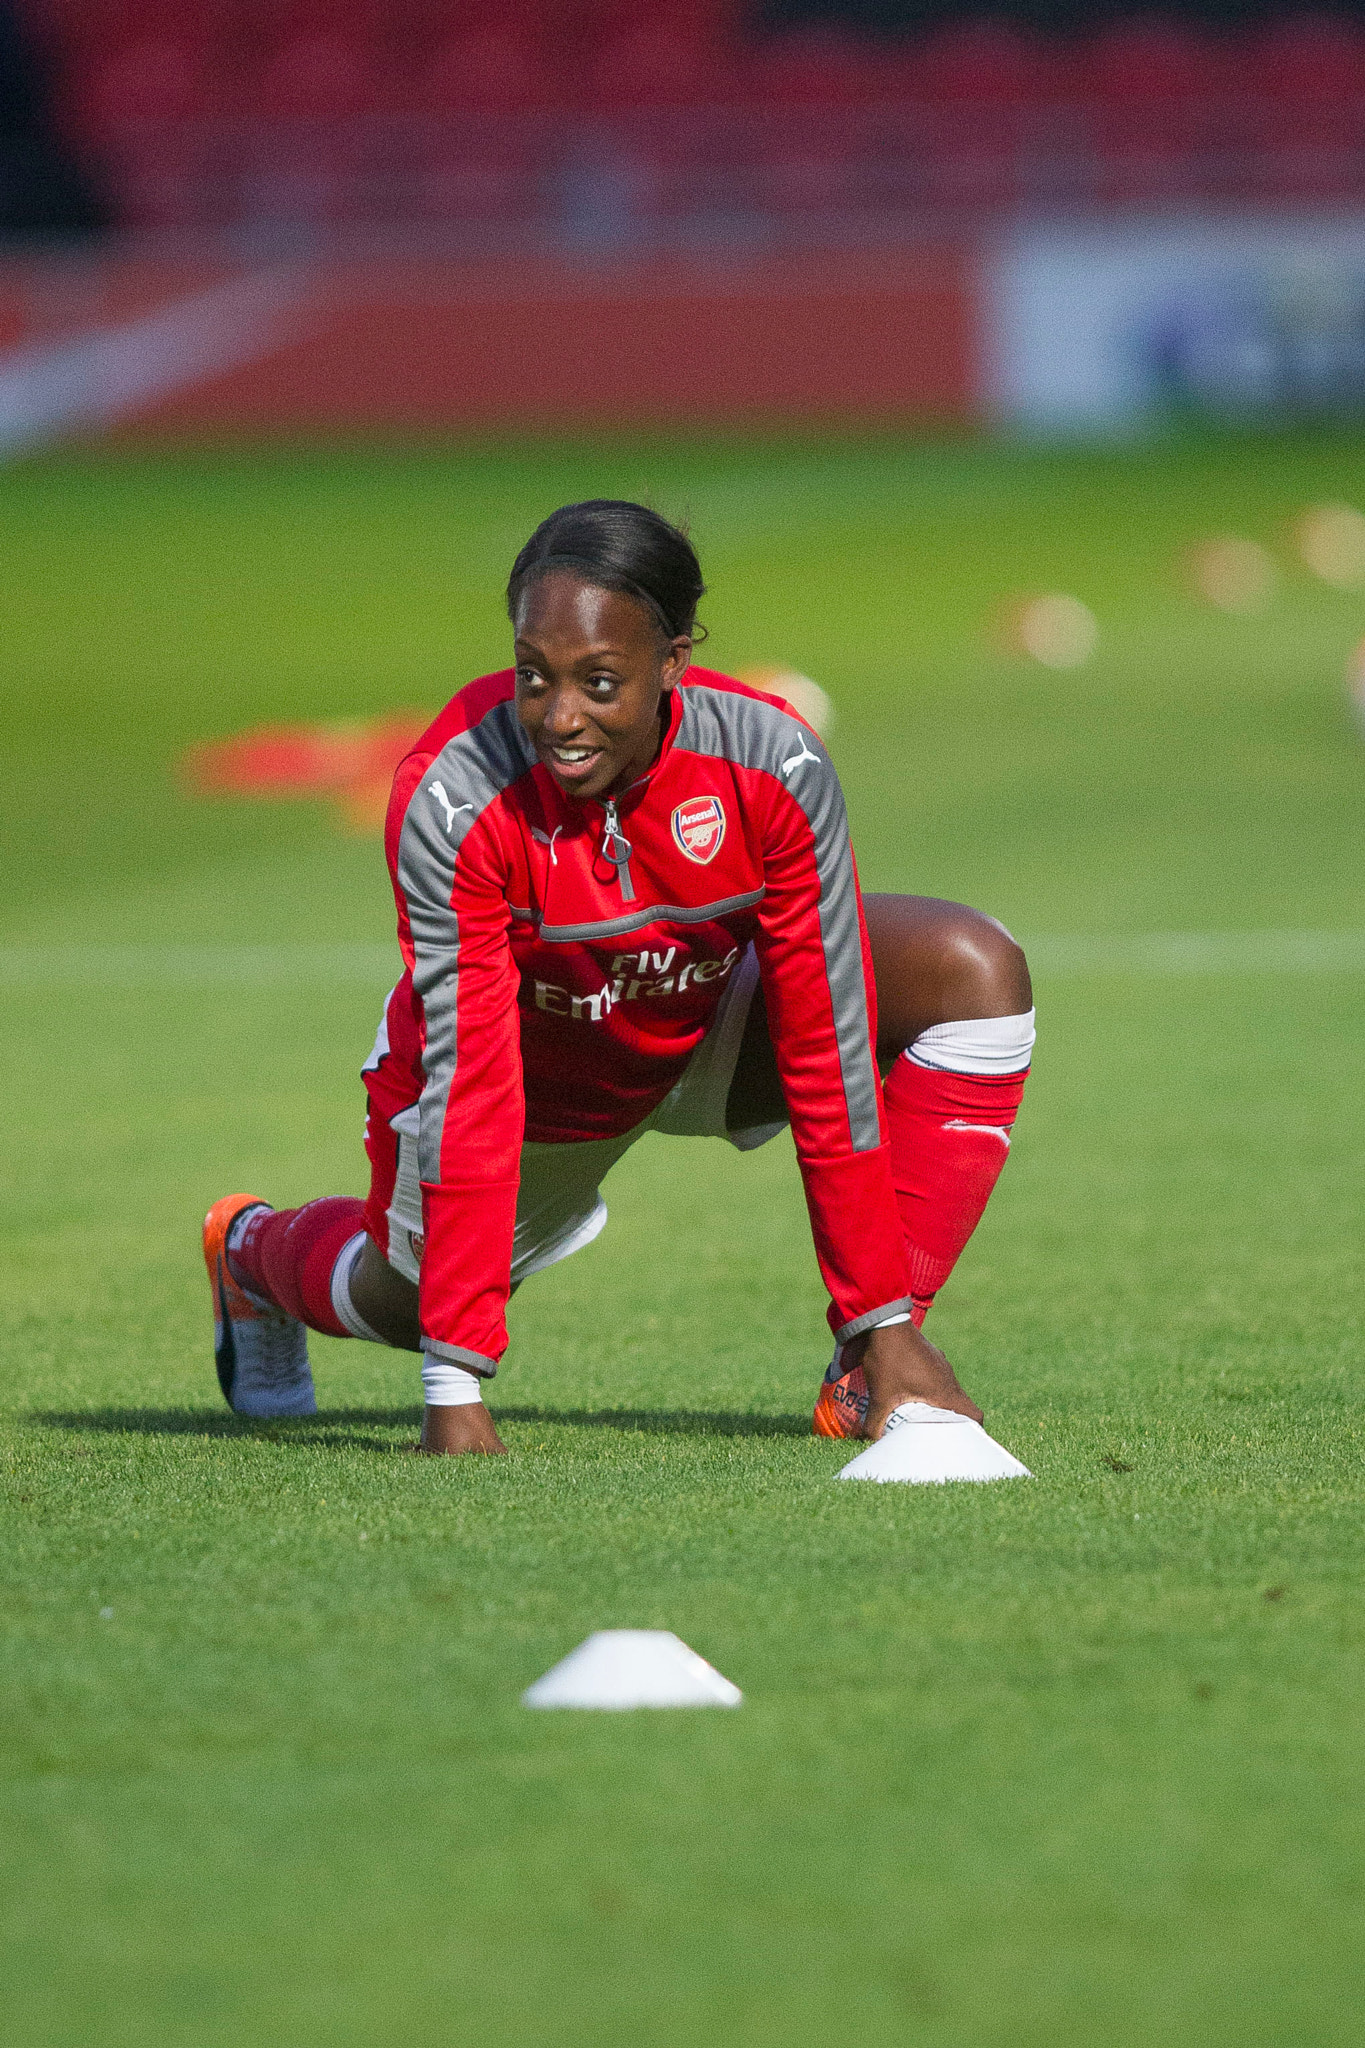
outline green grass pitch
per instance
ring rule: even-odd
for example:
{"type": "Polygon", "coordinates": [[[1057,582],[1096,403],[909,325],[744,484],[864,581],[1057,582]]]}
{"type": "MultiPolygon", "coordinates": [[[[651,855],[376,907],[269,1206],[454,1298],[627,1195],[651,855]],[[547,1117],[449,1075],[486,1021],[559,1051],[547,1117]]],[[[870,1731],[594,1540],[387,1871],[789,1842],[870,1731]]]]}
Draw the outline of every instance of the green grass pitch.
{"type": "Polygon", "coordinates": [[[1313,582],[1285,539],[1302,504],[1365,497],[1365,440],[1307,436],[1105,452],[823,440],[51,458],[0,475],[4,610],[3,1126],[0,1995],[14,2048],[296,2048],[443,2043],[811,2048],[831,2041],[959,2048],[1290,2048],[1357,2041],[1365,1982],[1365,1540],[1361,1376],[1365,749],[1346,716],[1341,680],[1365,601],[1313,582]],[[229,1417],[214,1384],[196,1227],[210,1198],[246,1186],[280,1203],[363,1187],[358,1071],[384,990],[391,912],[378,844],[344,836],[326,806],[194,802],[171,773],[186,743],[263,720],[431,705],[505,655],[501,582],[530,525],[561,500],[638,494],[691,519],[711,583],[711,662],[790,661],[828,688],[865,883],[958,896],[996,912],[1035,948],[1041,1037],[1033,1081],[997,1200],[929,1324],[1036,1483],[939,1489],[832,1486],[844,1453],[805,1434],[828,1345],[791,1153],[650,1140],[608,1182],[613,1223],[597,1246],[522,1291],[493,1405],[515,1456],[445,1464],[407,1458],[420,1392],[409,1357],[317,1340],[318,1421],[265,1428],[229,1417]],[[596,1626],[672,1627],[746,1690],[736,1714],[530,1715],[519,1691],[596,1626]],[[1056,674],[994,650],[985,623],[1002,594],[1053,589],[1083,597],[1102,629],[1091,664],[1056,674]],[[1182,587],[1180,551],[1224,530],[1264,541],[1283,577],[1263,616],[1217,614],[1182,587]],[[1156,933],[1226,934],[1183,951],[1156,933]]]}

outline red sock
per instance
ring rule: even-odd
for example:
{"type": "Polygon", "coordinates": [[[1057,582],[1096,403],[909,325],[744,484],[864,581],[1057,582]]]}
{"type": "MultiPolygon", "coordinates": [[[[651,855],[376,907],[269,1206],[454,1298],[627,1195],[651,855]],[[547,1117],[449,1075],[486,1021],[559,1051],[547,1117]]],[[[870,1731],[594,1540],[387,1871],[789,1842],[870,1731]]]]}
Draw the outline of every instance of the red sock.
{"type": "Polygon", "coordinates": [[[1008,1140],[1022,1097],[1028,1069],[1000,1076],[969,1075],[925,1067],[899,1056],[883,1086],[890,1136],[892,1174],[910,1263],[913,1322],[920,1325],[939,1288],[944,1284],[978,1223],[1008,1154],[1008,1140]]]}
{"type": "Polygon", "coordinates": [[[340,1338],[351,1334],[338,1318],[331,1300],[332,1269],[344,1245],[363,1229],[364,1202],[356,1198],[332,1197],[318,1199],[298,1209],[279,1211],[260,1209],[249,1215],[228,1255],[233,1275],[248,1292],[268,1299],[315,1330],[340,1338]]]}

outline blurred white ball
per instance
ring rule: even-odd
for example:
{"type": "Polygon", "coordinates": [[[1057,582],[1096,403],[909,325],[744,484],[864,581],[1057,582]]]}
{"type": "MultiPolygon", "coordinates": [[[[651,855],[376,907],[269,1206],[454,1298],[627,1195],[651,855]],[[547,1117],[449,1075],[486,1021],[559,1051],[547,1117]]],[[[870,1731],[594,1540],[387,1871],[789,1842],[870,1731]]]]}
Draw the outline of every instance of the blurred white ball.
{"type": "Polygon", "coordinates": [[[1198,593],[1216,607],[1229,613],[1247,615],[1264,611],[1273,598],[1279,580],[1275,564],[1267,550],[1255,541],[1235,536],[1219,536],[1193,549],[1191,560],[1193,582],[1198,593]]]}
{"type": "Polygon", "coordinates": [[[1365,514],[1346,503],[1329,503],[1307,508],[1296,524],[1296,536],[1301,557],[1308,568],[1323,581],[1343,589],[1357,588],[1365,583],[1365,514]]]}
{"type": "Polygon", "coordinates": [[[784,698],[822,736],[832,728],[835,720],[834,708],[828,695],[815,681],[799,672],[784,667],[760,667],[741,670],[738,679],[754,687],[784,698]]]}
{"type": "Polygon", "coordinates": [[[1039,597],[1024,603],[1017,614],[1016,631],[1020,646],[1038,662],[1054,669],[1068,669],[1081,666],[1091,658],[1098,643],[1098,624],[1091,609],[1074,596],[1057,593],[1039,597]]]}

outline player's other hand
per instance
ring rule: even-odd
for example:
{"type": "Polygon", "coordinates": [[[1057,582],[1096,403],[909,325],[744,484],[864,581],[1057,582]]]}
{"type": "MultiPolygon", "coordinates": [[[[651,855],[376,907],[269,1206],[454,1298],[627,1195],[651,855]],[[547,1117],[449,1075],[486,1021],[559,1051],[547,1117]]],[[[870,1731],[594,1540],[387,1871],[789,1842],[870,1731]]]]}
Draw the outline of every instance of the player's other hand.
{"type": "Polygon", "coordinates": [[[946,1356],[910,1323],[874,1329],[845,1350],[848,1363],[861,1363],[871,1398],[860,1437],[870,1440],[880,1439],[893,1410],[904,1401],[920,1401],[983,1421],[983,1411],[967,1396],[946,1356]],[[858,1344],[863,1345],[861,1358],[854,1355],[858,1344]]]}

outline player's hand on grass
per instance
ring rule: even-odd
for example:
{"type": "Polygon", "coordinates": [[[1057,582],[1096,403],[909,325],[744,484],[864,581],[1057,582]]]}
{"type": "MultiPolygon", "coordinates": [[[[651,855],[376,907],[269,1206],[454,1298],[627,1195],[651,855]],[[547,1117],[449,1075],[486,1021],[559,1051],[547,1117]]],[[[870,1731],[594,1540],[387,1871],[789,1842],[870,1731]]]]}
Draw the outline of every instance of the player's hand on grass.
{"type": "Polygon", "coordinates": [[[455,1406],[429,1406],[425,1407],[421,1441],[413,1449],[427,1455],[449,1455],[469,1453],[506,1454],[506,1447],[499,1438],[493,1419],[481,1401],[455,1406]]]}
{"type": "MultiPolygon", "coordinates": [[[[861,1358],[851,1357],[850,1363],[861,1363],[871,1398],[860,1436],[871,1441],[881,1438],[893,1409],[905,1401],[920,1401],[957,1412],[981,1423],[984,1413],[965,1392],[946,1356],[910,1323],[872,1329],[864,1339],[854,1340],[863,1346],[861,1358]]],[[[846,1357],[855,1350],[852,1345],[846,1349],[846,1357]]]]}

